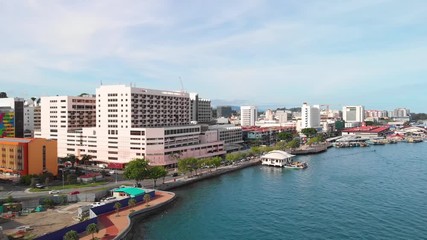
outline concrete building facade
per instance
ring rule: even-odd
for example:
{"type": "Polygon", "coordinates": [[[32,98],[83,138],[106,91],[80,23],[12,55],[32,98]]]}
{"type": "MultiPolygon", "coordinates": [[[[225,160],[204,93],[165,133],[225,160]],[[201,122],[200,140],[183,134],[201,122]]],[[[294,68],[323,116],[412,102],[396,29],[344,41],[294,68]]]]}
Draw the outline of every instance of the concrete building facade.
{"type": "Polygon", "coordinates": [[[343,109],[343,119],[345,122],[345,126],[348,127],[352,127],[361,126],[361,124],[364,120],[364,112],[365,114],[364,107],[362,106],[344,106],[343,109]]]}
{"type": "Polygon", "coordinates": [[[32,174],[40,174],[44,172],[49,172],[56,176],[58,172],[57,149],[57,145],[55,140],[18,138],[4,138],[0,140],[0,155],[1,153],[0,171],[4,173],[18,174],[22,176],[32,174]]]}
{"type": "Polygon", "coordinates": [[[320,123],[320,106],[318,105],[311,106],[306,103],[303,103],[301,110],[301,127],[300,129],[310,128],[314,128],[319,129],[322,127],[320,123]]]}
{"type": "Polygon", "coordinates": [[[199,123],[208,123],[213,120],[212,119],[212,114],[211,101],[208,99],[204,99],[199,97],[197,93],[190,93],[190,120],[199,123]]]}
{"type": "Polygon", "coordinates": [[[232,107],[230,106],[218,106],[217,109],[217,118],[226,117],[224,118],[229,118],[232,114],[233,110],[232,112],[232,107]]]}
{"type": "Polygon", "coordinates": [[[255,124],[257,120],[257,108],[254,106],[241,106],[241,116],[240,114],[241,125],[242,127],[247,126],[255,126],[255,124]]]}
{"type": "Polygon", "coordinates": [[[0,98],[0,137],[17,137],[21,138],[24,137],[24,99],[18,98],[0,98]]]}
{"type": "MultiPolygon", "coordinates": [[[[61,144],[58,148],[59,157],[63,157],[69,154],[73,154],[79,157],[85,154],[93,156],[93,160],[107,163],[113,168],[123,168],[126,163],[136,158],[145,158],[149,160],[151,165],[172,165],[176,163],[178,157],[209,157],[224,154],[224,143],[208,132],[202,133],[200,125],[190,124],[190,98],[189,93],[146,89],[120,85],[104,85],[96,89],[96,99],[94,99],[96,116],[90,126],[68,127],[66,131],[60,131],[56,134],[51,134],[52,127],[49,122],[42,120],[42,133],[49,134],[51,138],[56,137],[61,144]]],[[[51,109],[44,106],[44,98],[42,98],[42,113],[51,109]]]]}

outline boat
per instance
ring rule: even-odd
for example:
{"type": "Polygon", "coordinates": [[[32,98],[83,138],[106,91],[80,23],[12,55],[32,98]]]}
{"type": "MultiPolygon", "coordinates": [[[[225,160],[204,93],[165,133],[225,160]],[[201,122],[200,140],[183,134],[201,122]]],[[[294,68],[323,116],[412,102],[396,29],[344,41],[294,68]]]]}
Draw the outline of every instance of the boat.
{"type": "Polygon", "coordinates": [[[295,169],[304,169],[308,167],[308,165],[304,162],[292,162],[292,163],[285,165],[284,168],[295,169]]]}
{"type": "Polygon", "coordinates": [[[410,137],[411,138],[407,138],[406,141],[409,143],[417,143],[422,142],[424,141],[420,138],[410,137]]]}

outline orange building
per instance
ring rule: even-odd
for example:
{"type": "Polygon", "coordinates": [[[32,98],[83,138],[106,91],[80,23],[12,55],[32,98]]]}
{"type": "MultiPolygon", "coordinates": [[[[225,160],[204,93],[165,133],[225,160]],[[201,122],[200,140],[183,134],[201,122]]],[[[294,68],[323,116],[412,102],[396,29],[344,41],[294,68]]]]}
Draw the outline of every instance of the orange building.
{"type": "Polygon", "coordinates": [[[48,140],[40,138],[35,139],[27,138],[0,138],[0,172],[6,173],[7,172],[21,175],[22,176],[30,174],[40,174],[46,171],[51,173],[56,176],[58,172],[57,147],[57,143],[56,140],[48,140]]]}

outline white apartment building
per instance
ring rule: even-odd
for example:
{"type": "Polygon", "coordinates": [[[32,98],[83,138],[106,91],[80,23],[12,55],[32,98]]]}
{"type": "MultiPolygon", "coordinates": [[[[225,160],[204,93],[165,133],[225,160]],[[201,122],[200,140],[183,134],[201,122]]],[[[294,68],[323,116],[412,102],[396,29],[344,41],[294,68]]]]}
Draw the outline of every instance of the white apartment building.
{"type": "Polygon", "coordinates": [[[40,129],[41,119],[41,108],[35,101],[31,100],[28,100],[24,102],[24,137],[29,138],[35,137],[34,136],[34,130],[36,129],[40,129]]]}
{"type": "Polygon", "coordinates": [[[364,120],[364,112],[365,114],[364,107],[362,106],[344,106],[343,109],[343,119],[345,122],[345,127],[353,127],[360,126],[361,124],[364,120]]]}
{"type": "Polygon", "coordinates": [[[306,103],[303,103],[301,110],[301,128],[299,129],[312,128],[319,129],[322,127],[320,123],[320,107],[319,105],[315,105],[311,106],[306,103]]]}
{"type": "MultiPolygon", "coordinates": [[[[41,113],[40,130],[34,130],[34,136],[40,138],[53,139],[57,140],[58,150],[58,157],[64,157],[68,154],[75,154],[77,155],[75,151],[71,151],[72,148],[70,146],[68,137],[73,135],[76,131],[86,127],[95,127],[96,123],[96,101],[94,96],[84,96],[80,97],[74,96],[54,96],[50,97],[41,97],[41,113]]],[[[82,142],[83,141],[82,136],[77,141],[82,142]]],[[[74,138],[72,146],[76,145],[74,138]]]]}
{"type": "Polygon", "coordinates": [[[287,122],[292,119],[291,118],[291,116],[290,118],[291,113],[289,113],[283,110],[277,110],[275,114],[276,118],[280,124],[282,124],[287,122]]]}
{"type": "MultiPolygon", "coordinates": [[[[96,122],[91,122],[92,126],[82,126],[78,128],[68,127],[67,131],[58,131],[58,156],[62,157],[72,153],[78,156],[85,154],[93,156],[93,160],[108,163],[113,167],[122,168],[128,162],[135,158],[147,158],[152,165],[171,165],[177,163],[177,157],[208,157],[225,154],[224,143],[218,140],[214,134],[207,132],[203,136],[199,125],[190,124],[190,99],[188,93],[146,89],[119,85],[104,85],[96,89],[96,101],[94,98],[94,106],[96,106],[96,122]],[[66,148],[59,148],[60,140],[65,140],[66,148]]],[[[56,129],[42,119],[42,133],[47,134],[56,129]]],[[[42,110],[55,111],[44,106],[44,98],[42,98],[42,110]]]]}
{"type": "Polygon", "coordinates": [[[271,122],[274,118],[274,114],[272,110],[271,109],[267,109],[265,112],[265,120],[270,120],[271,122]]]}
{"type": "Polygon", "coordinates": [[[209,123],[212,119],[212,113],[211,102],[209,99],[205,99],[199,98],[198,94],[196,93],[190,93],[190,120],[199,123],[209,123]]]}
{"type": "Polygon", "coordinates": [[[254,106],[241,106],[241,113],[240,118],[241,122],[241,126],[255,126],[255,123],[257,119],[257,108],[254,106]]]}

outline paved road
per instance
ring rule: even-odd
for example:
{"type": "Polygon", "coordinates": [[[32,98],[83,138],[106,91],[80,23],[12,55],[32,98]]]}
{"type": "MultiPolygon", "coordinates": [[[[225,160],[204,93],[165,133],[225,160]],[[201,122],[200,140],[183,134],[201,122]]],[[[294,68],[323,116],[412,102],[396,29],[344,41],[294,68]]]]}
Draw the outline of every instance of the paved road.
{"type": "MultiPolygon", "coordinates": [[[[9,196],[12,196],[14,198],[35,198],[49,195],[48,191],[40,192],[33,192],[27,191],[30,189],[23,189],[22,186],[18,186],[10,187],[9,185],[9,190],[3,191],[0,192],[0,199],[5,199],[9,196]],[[21,188],[18,190],[13,190],[17,188],[21,188]]],[[[115,177],[114,175],[110,177],[111,182],[105,184],[92,187],[88,187],[72,189],[68,189],[62,190],[62,193],[68,194],[69,193],[77,190],[81,192],[91,192],[106,188],[113,188],[118,187],[122,185],[126,185],[131,186],[135,184],[135,181],[125,180],[121,180],[115,181],[115,177]]],[[[172,173],[176,171],[173,170],[172,169],[164,180],[165,183],[177,181],[184,181],[191,178],[190,174],[185,175],[181,175],[177,177],[172,177],[172,173]]],[[[141,183],[144,188],[153,188],[153,180],[143,180],[141,183]]],[[[211,170],[208,169],[199,169],[197,174],[207,173],[211,170]]],[[[164,179],[157,179],[157,186],[162,185],[164,179]]],[[[230,165],[228,166],[222,166],[217,169],[230,168],[234,166],[230,165]]],[[[121,179],[124,177],[121,176],[117,179],[121,179]]]]}

